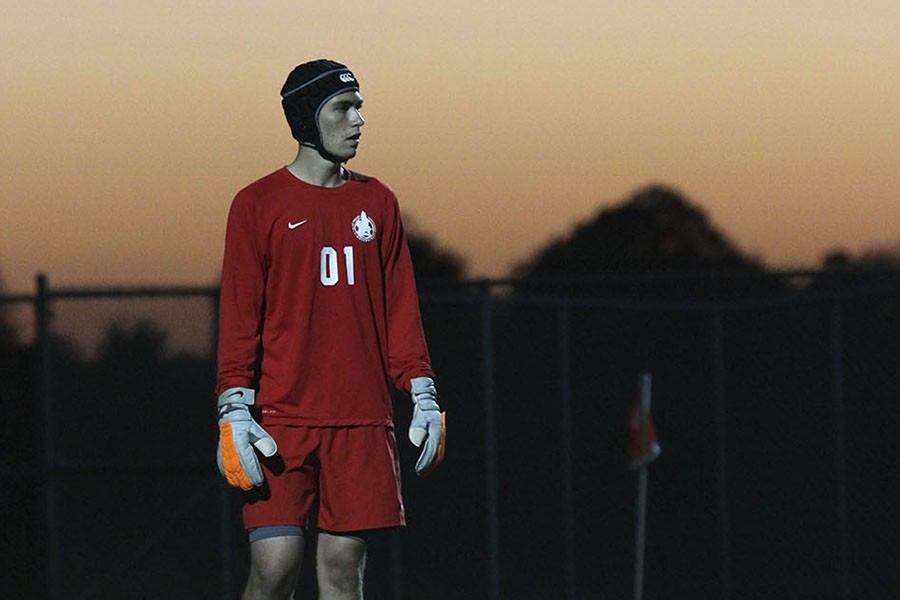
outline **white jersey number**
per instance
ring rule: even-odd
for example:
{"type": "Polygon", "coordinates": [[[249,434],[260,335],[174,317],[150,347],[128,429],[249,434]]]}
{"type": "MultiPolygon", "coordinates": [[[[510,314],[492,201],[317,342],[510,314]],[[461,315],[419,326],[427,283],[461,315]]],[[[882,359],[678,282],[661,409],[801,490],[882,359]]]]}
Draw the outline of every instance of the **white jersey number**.
{"type": "MultiPolygon", "coordinates": [[[[320,280],[323,285],[328,286],[334,286],[340,281],[338,253],[335,249],[329,246],[322,247],[320,255],[320,280]]],[[[355,285],[353,246],[345,246],[343,250],[347,282],[348,285],[355,285]]]]}

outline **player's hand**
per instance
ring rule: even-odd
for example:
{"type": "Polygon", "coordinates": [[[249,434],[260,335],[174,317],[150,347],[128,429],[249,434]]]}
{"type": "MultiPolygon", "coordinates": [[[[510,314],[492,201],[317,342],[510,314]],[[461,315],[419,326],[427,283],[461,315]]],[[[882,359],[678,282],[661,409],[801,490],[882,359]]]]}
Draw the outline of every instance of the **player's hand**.
{"type": "Polygon", "coordinates": [[[220,471],[230,485],[246,490],[264,484],[264,476],[254,448],[267,457],[273,456],[277,450],[277,446],[273,438],[257,423],[253,419],[248,409],[255,401],[255,392],[247,388],[231,388],[220,395],[218,401],[219,427],[219,442],[217,452],[217,462],[220,471]]]}
{"type": "Polygon", "coordinates": [[[443,460],[445,448],[445,414],[440,408],[436,401],[436,390],[433,380],[428,377],[411,378],[411,393],[414,404],[413,415],[409,430],[409,439],[418,448],[424,446],[415,467],[417,474],[424,476],[430,473],[443,460]]]}

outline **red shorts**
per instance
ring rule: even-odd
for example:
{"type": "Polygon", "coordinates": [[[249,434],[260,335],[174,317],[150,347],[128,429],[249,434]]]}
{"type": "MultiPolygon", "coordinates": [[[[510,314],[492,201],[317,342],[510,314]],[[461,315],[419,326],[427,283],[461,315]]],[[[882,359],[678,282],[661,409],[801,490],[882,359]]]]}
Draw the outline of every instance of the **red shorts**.
{"type": "Polygon", "coordinates": [[[317,526],[321,529],[334,532],[349,532],[405,525],[405,516],[400,487],[400,470],[393,428],[372,426],[346,427],[309,427],[269,424],[264,427],[276,441],[279,450],[273,458],[261,459],[266,480],[264,485],[245,494],[243,517],[246,529],[279,525],[308,526],[313,507],[317,501],[317,526]]]}

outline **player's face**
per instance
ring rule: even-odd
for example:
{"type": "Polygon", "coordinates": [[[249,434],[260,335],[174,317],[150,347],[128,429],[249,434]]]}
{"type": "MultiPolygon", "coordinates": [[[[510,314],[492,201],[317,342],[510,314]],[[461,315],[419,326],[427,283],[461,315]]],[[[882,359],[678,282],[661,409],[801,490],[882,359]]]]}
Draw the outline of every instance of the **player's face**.
{"type": "Polygon", "coordinates": [[[336,96],[328,101],[320,111],[318,123],[324,149],[330,154],[343,160],[348,160],[356,155],[359,144],[361,127],[365,122],[361,114],[363,99],[357,91],[349,91],[336,96]]]}

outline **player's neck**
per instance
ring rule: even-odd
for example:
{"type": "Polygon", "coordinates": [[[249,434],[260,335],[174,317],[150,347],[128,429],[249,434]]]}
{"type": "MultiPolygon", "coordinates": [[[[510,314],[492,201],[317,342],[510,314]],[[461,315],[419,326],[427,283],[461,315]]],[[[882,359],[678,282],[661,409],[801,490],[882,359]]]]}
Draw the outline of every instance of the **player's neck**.
{"type": "Polygon", "coordinates": [[[321,187],[338,187],[346,182],[347,175],[341,164],[332,162],[325,159],[314,149],[304,146],[300,146],[297,156],[291,164],[287,165],[287,169],[297,178],[309,184],[321,187]]]}

